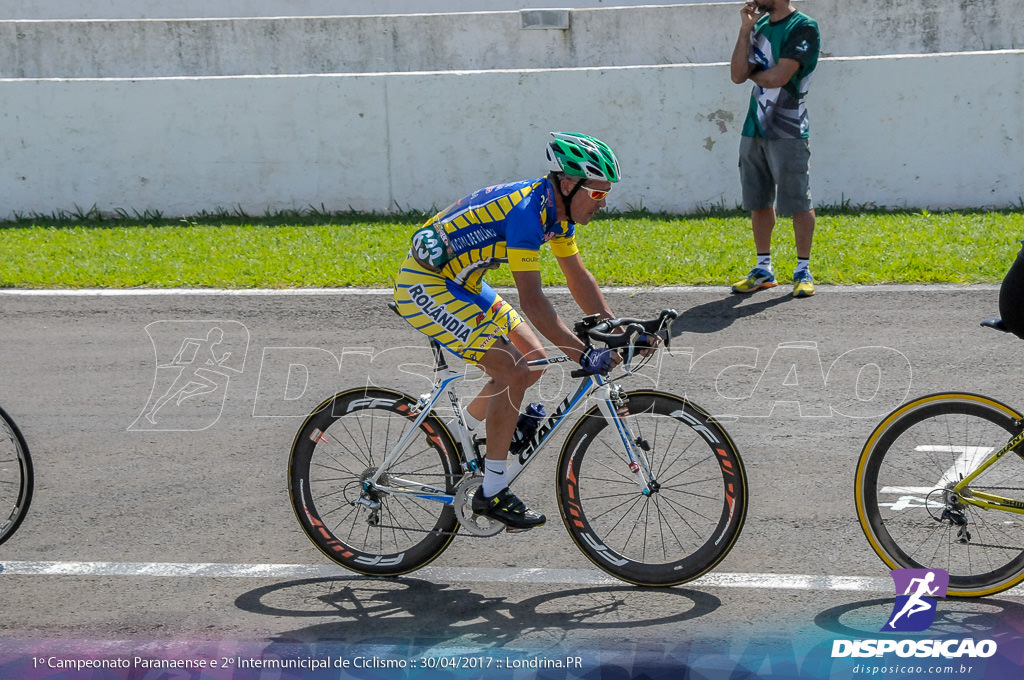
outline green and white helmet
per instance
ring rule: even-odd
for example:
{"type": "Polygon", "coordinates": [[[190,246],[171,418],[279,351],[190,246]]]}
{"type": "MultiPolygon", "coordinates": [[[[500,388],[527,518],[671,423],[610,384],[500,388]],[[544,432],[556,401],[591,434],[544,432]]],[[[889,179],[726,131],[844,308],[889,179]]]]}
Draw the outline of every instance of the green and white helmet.
{"type": "Polygon", "coordinates": [[[555,140],[547,144],[547,158],[550,171],[563,172],[570,176],[607,181],[614,183],[618,182],[620,178],[619,166],[615,154],[607,144],[593,137],[577,133],[550,132],[555,140]]]}

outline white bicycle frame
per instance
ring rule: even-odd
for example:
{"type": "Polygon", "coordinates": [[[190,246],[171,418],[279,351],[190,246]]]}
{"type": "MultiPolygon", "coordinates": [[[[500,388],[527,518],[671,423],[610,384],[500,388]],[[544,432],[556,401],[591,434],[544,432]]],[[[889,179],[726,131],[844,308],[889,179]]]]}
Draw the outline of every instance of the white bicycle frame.
{"type": "MultiPolygon", "coordinates": [[[[454,384],[472,374],[483,373],[480,369],[455,370],[449,367],[440,348],[432,343],[436,362],[434,386],[430,393],[421,396],[414,409],[416,417],[411,426],[387,455],[375,473],[364,481],[364,489],[372,488],[391,494],[411,494],[424,499],[438,501],[451,506],[455,497],[444,489],[427,486],[421,483],[389,476],[389,485],[379,485],[379,479],[404,452],[418,432],[421,424],[446,395],[456,416],[455,421],[458,426],[452,434],[458,441],[464,473],[478,473],[479,467],[475,454],[477,447],[465,423],[464,414],[457,392],[453,388],[454,384]]],[[[519,454],[509,458],[506,471],[510,486],[563,424],[568,416],[589,396],[594,396],[603,417],[615,426],[624,446],[626,463],[634,474],[644,496],[652,493],[650,483],[653,478],[649,464],[639,443],[622,420],[614,402],[622,392],[619,386],[611,384],[602,375],[587,375],[582,377],[575,391],[567,396],[553,413],[540,423],[533,438],[519,454]]],[[[551,365],[572,362],[567,355],[560,355],[527,362],[531,370],[541,370],[551,365]]],[[[371,506],[376,504],[362,496],[357,501],[371,506]]],[[[624,366],[627,374],[631,372],[628,359],[624,366]]]]}

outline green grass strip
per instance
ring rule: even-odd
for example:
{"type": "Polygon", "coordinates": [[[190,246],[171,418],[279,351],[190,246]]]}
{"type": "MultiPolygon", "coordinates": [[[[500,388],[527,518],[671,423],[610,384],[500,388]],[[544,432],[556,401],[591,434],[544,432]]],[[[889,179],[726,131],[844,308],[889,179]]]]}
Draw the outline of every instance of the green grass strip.
{"type": "MultiPolygon", "coordinates": [[[[263,217],[207,216],[180,221],[123,216],[103,220],[94,215],[25,218],[0,225],[0,287],[59,288],[204,287],[217,288],[388,287],[408,248],[410,235],[424,215],[374,216],[317,214],[263,217]]],[[[994,283],[1002,279],[1024,238],[1024,210],[935,213],[821,210],[818,216],[811,267],[819,284],[935,283],[994,283]]],[[[576,231],[585,263],[603,285],[655,286],[678,285],[726,285],[742,277],[754,263],[750,219],[740,212],[721,213],[683,217],[635,213],[603,216],[576,231]]],[[[776,271],[784,280],[795,263],[792,223],[783,217],[776,228],[773,249],[776,271]]],[[[542,249],[542,274],[548,284],[564,282],[549,249],[542,249]]],[[[492,285],[505,286],[513,284],[506,267],[487,275],[492,285]]]]}

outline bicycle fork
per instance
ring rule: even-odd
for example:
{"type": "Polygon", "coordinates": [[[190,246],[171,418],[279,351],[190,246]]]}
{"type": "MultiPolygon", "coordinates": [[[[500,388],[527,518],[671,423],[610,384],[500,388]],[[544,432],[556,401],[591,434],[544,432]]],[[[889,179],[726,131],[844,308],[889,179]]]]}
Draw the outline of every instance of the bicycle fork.
{"type": "Polygon", "coordinates": [[[598,407],[605,419],[615,427],[623,444],[628,459],[627,464],[630,471],[634,476],[644,496],[650,496],[659,491],[660,485],[653,475],[647,454],[651,449],[649,442],[641,436],[633,435],[624,419],[629,416],[628,397],[619,385],[609,385],[601,380],[601,385],[594,393],[599,398],[598,407]]]}

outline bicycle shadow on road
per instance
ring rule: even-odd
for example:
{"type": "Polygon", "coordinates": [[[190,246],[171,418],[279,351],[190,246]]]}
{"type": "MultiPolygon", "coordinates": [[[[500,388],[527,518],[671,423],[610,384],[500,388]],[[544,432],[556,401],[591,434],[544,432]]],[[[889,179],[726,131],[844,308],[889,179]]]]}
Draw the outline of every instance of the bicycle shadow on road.
{"type": "Polygon", "coordinates": [[[671,337],[678,337],[684,332],[708,334],[723,330],[739,319],[759,314],[775,306],[795,299],[790,295],[753,294],[761,296],[755,299],[750,296],[730,293],[727,297],[693,307],[683,311],[671,325],[671,337]]]}
{"type": "MultiPolygon", "coordinates": [[[[1024,620],[1024,604],[996,598],[986,598],[969,600],[958,598],[946,598],[939,601],[934,621],[928,629],[928,635],[932,637],[993,637],[1010,633],[1020,636],[1019,626],[1024,620]]],[[[906,633],[885,633],[880,631],[892,614],[894,599],[890,597],[849,603],[824,610],[815,617],[814,624],[825,631],[851,639],[867,638],[906,637],[906,633]]]]}
{"type": "Polygon", "coordinates": [[[517,601],[506,597],[490,597],[473,589],[415,579],[378,579],[363,577],[325,577],[284,582],[245,592],[235,600],[236,607],[250,613],[289,620],[312,620],[309,626],[277,632],[271,639],[278,643],[343,642],[347,644],[397,645],[409,653],[436,646],[456,644],[483,648],[527,645],[544,647],[568,642],[570,636],[586,630],[598,638],[603,630],[613,639],[629,639],[629,631],[677,623],[707,615],[722,606],[718,597],[697,591],[678,588],[640,589],[629,586],[599,586],[552,591],[517,601]],[[639,601],[645,595],[660,599],[656,607],[645,606],[639,601]]]}

